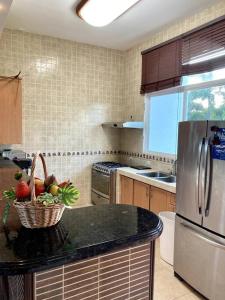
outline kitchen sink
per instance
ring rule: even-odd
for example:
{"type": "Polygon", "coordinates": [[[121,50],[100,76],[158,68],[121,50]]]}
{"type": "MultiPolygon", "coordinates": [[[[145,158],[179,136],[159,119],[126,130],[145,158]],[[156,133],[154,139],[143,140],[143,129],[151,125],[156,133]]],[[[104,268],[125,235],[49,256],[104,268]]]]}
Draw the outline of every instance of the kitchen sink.
{"type": "Polygon", "coordinates": [[[161,177],[155,178],[156,179],[160,181],[162,181],[168,183],[176,183],[176,177],[174,176],[169,176],[167,177],[163,177],[159,178],[161,177]]]}
{"type": "Polygon", "coordinates": [[[166,173],[158,171],[159,172],[155,172],[139,173],[136,174],[147,177],[152,178],[155,180],[156,180],[168,183],[176,183],[176,176],[170,175],[166,173]]]}
{"type": "Polygon", "coordinates": [[[160,172],[150,172],[146,173],[138,173],[138,175],[141,175],[146,177],[155,178],[167,177],[170,176],[166,173],[160,172]]]}

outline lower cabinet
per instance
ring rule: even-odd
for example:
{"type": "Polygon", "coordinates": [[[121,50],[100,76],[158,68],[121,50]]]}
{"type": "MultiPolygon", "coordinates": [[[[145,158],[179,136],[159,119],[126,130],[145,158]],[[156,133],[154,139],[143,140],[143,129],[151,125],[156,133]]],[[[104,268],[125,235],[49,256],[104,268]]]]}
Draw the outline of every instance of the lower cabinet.
{"type": "Polygon", "coordinates": [[[147,184],[134,180],[133,197],[133,204],[136,206],[138,206],[149,210],[150,208],[150,204],[149,190],[150,186],[147,184]]]}
{"type": "Polygon", "coordinates": [[[121,176],[120,187],[121,190],[120,203],[124,204],[128,204],[132,205],[133,203],[133,190],[134,180],[130,178],[125,176],[121,176]]]}
{"type": "Polygon", "coordinates": [[[176,210],[176,195],[172,193],[168,193],[167,198],[167,210],[170,211],[175,212],[176,210]]]}
{"type": "Polygon", "coordinates": [[[150,203],[150,210],[153,212],[158,214],[161,211],[167,211],[167,196],[168,192],[158,188],[151,186],[150,203]]]}
{"type": "Polygon", "coordinates": [[[159,188],[154,187],[144,183],[125,176],[120,176],[121,179],[120,184],[120,203],[124,204],[128,204],[138,206],[152,211],[157,214],[161,211],[170,211],[175,212],[176,204],[176,195],[159,188]]]}

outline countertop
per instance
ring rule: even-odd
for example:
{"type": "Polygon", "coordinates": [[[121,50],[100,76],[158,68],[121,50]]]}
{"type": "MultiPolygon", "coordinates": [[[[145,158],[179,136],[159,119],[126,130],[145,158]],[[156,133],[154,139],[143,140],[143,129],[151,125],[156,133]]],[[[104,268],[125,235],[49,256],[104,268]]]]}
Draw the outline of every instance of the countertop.
{"type": "MultiPolygon", "coordinates": [[[[133,168],[127,167],[123,167],[118,169],[117,170],[117,176],[123,175],[142,182],[159,188],[167,191],[172,193],[176,193],[176,183],[168,183],[157,180],[153,178],[146,177],[140,174],[143,173],[160,171],[154,169],[138,170],[133,168]]],[[[120,180],[116,181],[119,182],[119,181],[120,180]]]]}
{"type": "Polygon", "coordinates": [[[19,225],[12,230],[9,227],[0,233],[0,275],[13,275],[44,270],[85,258],[101,254],[116,249],[134,244],[146,240],[154,240],[161,234],[163,225],[160,219],[153,213],[144,209],[133,206],[111,204],[113,205],[103,205],[74,209],[73,210],[67,209],[64,213],[61,221],[55,226],[43,229],[27,229],[19,225]]]}
{"type": "Polygon", "coordinates": [[[19,168],[13,161],[6,159],[0,158],[0,169],[9,168],[15,168],[19,169],[19,168]]]}

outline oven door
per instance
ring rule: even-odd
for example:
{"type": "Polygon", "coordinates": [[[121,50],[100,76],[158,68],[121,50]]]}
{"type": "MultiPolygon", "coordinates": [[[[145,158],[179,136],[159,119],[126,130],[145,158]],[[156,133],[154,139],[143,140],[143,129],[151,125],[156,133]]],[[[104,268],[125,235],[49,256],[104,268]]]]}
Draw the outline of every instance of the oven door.
{"type": "Polygon", "coordinates": [[[101,172],[96,170],[92,170],[92,187],[91,185],[92,190],[98,194],[101,194],[103,197],[108,198],[110,195],[110,176],[109,174],[105,174],[101,172]]]}
{"type": "Polygon", "coordinates": [[[92,190],[91,195],[91,201],[94,205],[105,204],[109,204],[110,201],[109,198],[106,198],[101,195],[97,193],[92,190]]]}

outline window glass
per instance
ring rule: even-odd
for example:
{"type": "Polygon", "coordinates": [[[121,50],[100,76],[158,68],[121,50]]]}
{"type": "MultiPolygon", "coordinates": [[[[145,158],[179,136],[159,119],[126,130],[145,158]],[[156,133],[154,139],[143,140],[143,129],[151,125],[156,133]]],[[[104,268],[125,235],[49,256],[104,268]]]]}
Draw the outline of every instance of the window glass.
{"type": "Polygon", "coordinates": [[[225,69],[222,69],[211,72],[183,77],[183,87],[175,88],[167,90],[165,94],[161,92],[150,94],[146,96],[145,115],[144,144],[144,152],[159,153],[176,155],[177,143],[178,124],[180,121],[211,120],[225,120],[225,69]]]}
{"type": "Polygon", "coordinates": [[[177,143],[177,137],[178,123],[182,118],[182,110],[179,93],[175,92],[167,95],[152,96],[150,100],[148,120],[148,131],[149,133],[146,140],[146,152],[157,152],[170,154],[174,155],[176,153],[177,143]]]}
{"type": "Polygon", "coordinates": [[[186,106],[185,119],[188,120],[225,120],[225,84],[224,86],[208,88],[192,90],[193,91],[187,91],[185,95],[186,99],[186,106]]]}
{"type": "Polygon", "coordinates": [[[214,71],[200,74],[196,74],[187,76],[183,76],[182,79],[182,86],[186,86],[188,85],[201,83],[205,82],[209,82],[215,80],[224,79],[225,77],[225,68],[221,69],[219,69],[214,71]]]}

